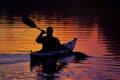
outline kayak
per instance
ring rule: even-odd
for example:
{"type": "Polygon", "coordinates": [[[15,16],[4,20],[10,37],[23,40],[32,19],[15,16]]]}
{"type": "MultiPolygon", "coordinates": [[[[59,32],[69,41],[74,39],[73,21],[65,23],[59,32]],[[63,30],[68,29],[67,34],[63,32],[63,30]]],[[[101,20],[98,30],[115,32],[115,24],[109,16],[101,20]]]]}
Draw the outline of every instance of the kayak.
{"type": "Polygon", "coordinates": [[[65,57],[70,55],[73,54],[72,52],[74,48],[77,41],[77,38],[75,38],[69,42],[63,44],[61,44],[67,48],[65,50],[51,51],[41,51],[31,52],[30,55],[30,62],[31,60],[30,65],[33,66],[41,62],[42,60],[52,58],[58,59],[58,60],[65,57]]]}
{"type": "Polygon", "coordinates": [[[63,44],[61,44],[67,48],[64,50],[50,51],[42,51],[32,52],[33,55],[42,56],[40,57],[52,56],[60,54],[58,55],[63,54],[64,54],[72,51],[76,43],[77,39],[76,38],[71,41],[67,43],[63,44]]]}

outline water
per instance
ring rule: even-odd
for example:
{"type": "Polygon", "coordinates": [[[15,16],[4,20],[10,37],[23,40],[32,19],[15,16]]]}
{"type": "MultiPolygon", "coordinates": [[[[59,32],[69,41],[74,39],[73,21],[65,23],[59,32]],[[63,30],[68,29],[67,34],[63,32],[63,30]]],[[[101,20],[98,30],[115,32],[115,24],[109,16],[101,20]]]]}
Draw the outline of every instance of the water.
{"type": "MultiPolygon", "coordinates": [[[[119,79],[120,69],[119,65],[120,57],[115,55],[104,55],[106,56],[95,57],[91,57],[86,60],[83,60],[76,63],[77,62],[70,62],[62,68],[60,72],[58,73],[57,73],[56,77],[53,78],[56,80],[64,80],[68,79],[73,80],[104,80],[117,80],[119,79]]],[[[8,55],[0,55],[1,59],[0,57],[0,80],[5,80],[3,79],[10,80],[40,80],[44,79],[37,73],[39,72],[30,72],[29,65],[29,57],[28,55],[20,54],[12,55],[6,54],[8,55]]]]}
{"type": "Polygon", "coordinates": [[[10,64],[19,62],[23,62],[30,61],[29,58],[29,54],[0,54],[0,62],[1,66],[3,64],[10,64]]]}
{"type": "MultiPolygon", "coordinates": [[[[54,36],[58,37],[61,43],[65,43],[72,40],[74,38],[78,38],[78,41],[74,50],[76,51],[80,51],[86,53],[92,53],[93,55],[96,54],[96,51],[99,51],[98,55],[101,55],[105,53],[105,47],[100,47],[103,46],[107,46],[103,44],[98,44],[103,42],[104,41],[98,38],[100,34],[102,38],[103,35],[103,39],[104,39],[104,35],[99,32],[100,29],[98,23],[96,21],[90,26],[92,27],[86,26],[81,26],[79,22],[79,17],[75,16],[75,17],[64,18],[60,18],[56,16],[50,17],[50,19],[46,19],[45,21],[45,18],[41,19],[41,17],[45,17],[47,16],[43,15],[42,16],[34,18],[30,16],[29,18],[31,18],[35,23],[36,21],[36,25],[40,26],[41,29],[45,30],[48,26],[52,26],[54,29],[54,36]],[[57,20],[57,18],[59,19],[61,20],[57,20]],[[90,48],[94,48],[94,50],[92,49],[90,48]]],[[[0,28],[1,35],[0,40],[1,40],[0,45],[1,43],[0,49],[1,53],[7,54],[8,53],[14,54],[19,53],[28,53],[32,50],[35,51],[40,49],[41,47],[41,45],[37,44],[35,41],[36,37],[40,34],[40,31],[35,28],[31,28],[23,23],[21,19],[21,17],[13,17],[12,15],[12,21],[10,21],[14,23],[8,23],[9,21],[10,20],[6,21],[5,22],[6,18],[5,17],[1,17],[2,19],[2,24],[0,24],[1,27],[0,28]],[[8,45],[9,43],[9,47],[8,45]]]]}
{"type": "MultiPolygon", "coordinates": [[[[87,14],[83,14],[86,9],[85,7],[80,8],[80,11],[84,11],[78,14],[80,15],[70,12],[72,13],[67,16],[62,14],[62,15],[58,13],[52,15],[52,11],[50,15],[44,14],[44,10],[42,14],[36,11],[29,6],[33,11],[34,12],[32,12],[27,9],[28,7],[25,8],[25,11],[23,10],[28,16],[30,18],[35,22],[38,27],[44,30],[49,26],[52,26],[54,29],[54,36],[58,37],[61,43],[65,43],[71,40],[76,37],[78,40],[74,49],[74,51],[82,52],[90,56],[92,56],[84,60],[82,60],[78,62],[68,62],[63,68],[60,72],[57,77],[54,77],[55,80],[119,80],[120,78],[120,53],[119,55],[120,50],[119,39],[117,35],[116,37],[116,33],[118,36],[119,30],[117,30],[116,24],[108,23],[111,21],[108,17],[115,14],[110,14],[104,13],[105,9],[106,12],[106,8],[100,13],[98,14],[101,16],[96,16],[97,15],[94,13],[90,13],[99,11],[93,11],[92,10],[87,14]],[[90,14],[95,15],[95,16],[89,16],[88,14],[90,14]],[[104,17],[105,19],[101,18],[104,17]],[[103,22],[100,21],[102,20],[103,22]]],[[[21,13],[15,13],[15,11],[19,8],[16,4],[17,8],[10,7],[10,10],[7,9],[9,8],[5,8],[5,11],[1,9],[0,18],[0,80],[45,80],[36,72],[30,72],[29,65],[30,60],[29,59],[29,54],[31,50],[34,51],[41,49],[41,45],[36,43],[35,40],[38,35],[39,35],[40,31],[35,28],[31,28],[28,26],[22,23],[21,18],[21,13]]],[[[22,12],[22,9],[20,8],[18,12],[22,12]]],[[[75,6],[75,10],[72,7],[73,11],[77,10],[75,6]]],[[[113,5],[110,2],[109,5],[113,5]]],[[[5,7],[8,6],[7,3],[5,7]]],[[[67,6],[71,7],[69,4],[67,6]]],[[[108,12],[110,12],[109,9],[108,12]]],[[[70,11],[69,9],[68,12],[70,11]]],[[[115,22],[116,23],[117,19],[115,22]]]]}

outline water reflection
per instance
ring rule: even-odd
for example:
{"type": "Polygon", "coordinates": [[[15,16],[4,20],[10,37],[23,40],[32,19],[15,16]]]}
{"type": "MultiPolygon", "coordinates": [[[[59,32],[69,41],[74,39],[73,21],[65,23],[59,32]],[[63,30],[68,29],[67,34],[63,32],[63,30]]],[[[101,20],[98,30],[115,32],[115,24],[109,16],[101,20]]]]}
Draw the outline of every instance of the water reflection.
{"type": "MultiPolygon", "coordinates": [[[[3,19],[1,26],[2,26],[0,30],[1,30],[1,38],[0,38],[2,41],[1,43],[3,46],[1,46],[1,52],[6,53],[14,53],[19,51],[24,53],[31,49],[32,51],[32,49],[36,49],[36,51],[38,47],[41,47],[39,46],[34,42],[35,40],[35,38],[39,32],[36,28],[36,30],[34,29],[29,28],[29,27],[22,23],[21,18],[22,17],[14,17],[9,18],[3,17],[5,18],[1,17],[3,18],[2,21],[3,19]],[[14,46],[11,46],[11,48],[7,46],[8,43],[12,45],[14,42],[14,46]],[[6,48],[6,50],[5,51],[3,47],[4,45],[6,48]],[[8,22],[9,21],[11,21],[10,23],[8,22]],[[10,18],[14,18],[12,19],[10,18]],[[10,20],[8,19],[10,19],[12,20],[10,20]],[[8,20],[6,21],[4,20],[8,20]],[[6,25],[7,24],[9,25],[6,25]],[[7,50],[8,49],[10,50],[7,50]]],[[[54,35],[60,38],[62,44],[63,43],[64,43],[74,38],[74,37],[78,37],[79,39],[79,41],[87,41],[85,42],[89,41],[85,39],[89,38],[87,39],[91,39],[93,38],[89,36],[97,37],[97,27],[96,27],[97,25],[92,26],[91,28],[87,27],[83,26],[85,27],[78,25],[80,24],[78,20],[79,20],[79,17],[74,16],[76,17],[62,18],[64,17],[59,18],[55,16],[51,17],[50,17],[46,19],[46,16],[44,15],[41,17],[39,18],[37,15],[33,17],[29,17],[34,20],[38,26],[44,30],[46,27],[50,26],[54,27],[55,31],[55,33],[54,35]],[[64,35],[65,37],[61,36],[64,35]],[[60,34],[61,33],[63,34],[60,34]]],[[[79,48],[80,47],[77,47],[78,49],[75,50],[79,50],[79,48]]],[[[79,42],[78,44],[80,44],[79,42]]]]}
{"type": "MultiPolygon", "coordinates": [[[[55,16],[39,15],[35,14],[37,15],[33,15],[29,16],[36,24],[37,25],[44,30],[46,27],[50,26],[54,27],[55,31],[55,33],[54,35],[61,39],[61,43],[64,43],[75,37],[76,37],[78,38],[78,42],[75,48],[75,50],[84,52],[85,53],[96,55],[101,55],[108,52],[117,54],[118,56],[119,54],[119,41],[114,39],[115,38],[110,36],[112,35],[108,35],[105,33],[109,30],[107,30],[102,27],[100,27],[100,25],[97,20],[97,17],[93,19],[96,20],[89,25],[84,25],[89,23],[82,24],[79,22],[81,19],[81,18],[77,16],[73,16],[66,18],[65,18],[61,16],[53,15],[55,16]],[[100,53],[95,53],[98,52],[100,53]],[[60,34],[61,33],[63,34],[60,34]],[[63,35],[65,36],[62,36],[63,35]],[[90,47],[91,46],[93,47],[90,47]]],[[[1,18],[0,31],[1,48],[1,53],[26,53],[30,51],[31,50],[36,50],[42,45],[38,45],[34,42],[35,38],[39,32],[37,29],[32,29],[22,23],[21,18],[14,15],[14,18],[13,16],[7,17],[4,16],[0,17],[1,18]],[[11,48],[6,45],[8,44],[15,44],[11,48]]]]}
{"type": "MultiPolygon", "coordinates": [[[[9,54],[23,53],[28,53],[31,51],[29,50],[37,51],[40,47],[41,49],[41,45],[36,44],[35,39],[40,32],[36,29],[32,29],[22,23],[21,18],[22,15],[26,15],[34,21],[38,26],[44,30],[49,26],[51,26],[55,29],[55,33],[54,35],[58,37],[60,39],[61,43],[65,43],[70,40],[77,36],[78,40],[78,41],[75,47],[74,51],[77,51],[85,53],[91,56],[96,56],[98,57],[91,58],[82,62],[78,63],[68,63],[66,67],[60,74],[65,74],[55,80],[65,79],[74,80],[72,79],[78,80],[76,79],[87,80],[107,80],[111,79],[113,80],[117,80],[119,79],[120,69],[119,67],[120,57],[119,58],[120,53],[119,24],[119,17],[120,19],[119,12],[119,4],[115,1],[107,1],[103,0],[99,1],[92,1],[84,0],[76,1],[68,0],[70,1],[60,0],[56,0],[58,1],[52,0],[53,1],[44,0],[38,1],[40,0],[33,1],[35,0],[15,1],[4,0],[0,1],[0,46],[0,54],[4,54],[8,53],[9,54]],[[33,3],[33,6],[31,6],[31,3],[33,3]],[[49,5],[50,2],[53,5],[49,5]],[[47,3],[45,2],[48,1],[47,3]]],[[[15,73],[17,72],[19,72],[15,64],[13,70],[13,72],[9,71],[10,76],[11,75],[15,75],[20,76],[15,73]],[[14,69],[16,69],[16,71],[14,73],[14,69]]],[[[36,80],[32,78],[31,77],[31,73],[29,77],[27,72],[27,74],[23,77],[27,76],[31,79],[36,80]]],[[[2,65],[1,69],[5,68],[2,65]]],[[[10,78],[13,79],[20,79],[18,78],[10,78]]],[[[20,69],[21,72],[24,69],[20,69]]],[[[35,73],[34,76],[36,76],[35,73]]]]}

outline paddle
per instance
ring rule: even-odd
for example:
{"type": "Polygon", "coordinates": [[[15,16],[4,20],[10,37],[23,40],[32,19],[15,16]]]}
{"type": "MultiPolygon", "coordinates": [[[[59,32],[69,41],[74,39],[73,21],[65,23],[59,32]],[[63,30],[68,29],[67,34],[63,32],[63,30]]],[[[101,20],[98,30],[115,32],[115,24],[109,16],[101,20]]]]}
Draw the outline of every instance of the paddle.
{"type": "Polygon", "coordinates": [[[27,25],[31,27],[32,28],[36,28],[40,30],[41,32],[41,29],[40,28],[36,26],[35,22],[34,22],[29,18],[25,16],[22,17],[22,22],[27,25]]]}

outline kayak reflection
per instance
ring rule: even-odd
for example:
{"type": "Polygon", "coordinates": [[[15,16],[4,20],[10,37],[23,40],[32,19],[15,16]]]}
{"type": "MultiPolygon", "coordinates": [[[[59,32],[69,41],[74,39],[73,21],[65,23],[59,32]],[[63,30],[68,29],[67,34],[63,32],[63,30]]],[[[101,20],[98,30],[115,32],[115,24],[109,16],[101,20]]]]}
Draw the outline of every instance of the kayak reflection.
{"type": "MultiPolygon", "coordinates": [[[[66,57],[69,58],[71,56],[73,56],[73,59],[77,61],[79,61],[79,58],[81,58],[77,56],[80,56],[78,52],[73,52],[73,50],[77,41],[77,38],[75,38],[69,42],[66,43],[61,45],[61,44],[57,38],[55,37],[53,37],[53,29],[52,27],[48,27],[46,31],[46,33],[43,29],[40,34],[36,39],[36,42],[39,43],[41,43],[43,45],[42,50],[41,50],[34,52],[31,51],[30,58],[31,62],[30,63],[30,68],[32,71],[34,67],[37,66],[39,67],[41,64],[42,72],[42,76],[54,76],[54,73],[59,72],[60,68],[60,67],[58,68],[57,62],[60,62],[60,59],[65,59],[66,57]],[[46,36],[43,35],[46,34],[46,36]]],[[[62,60],[63,61],[62,64],[65,61],[67,62],[67,60],[62,60]]],[[[82,55],[82,57],[84,56],[86,55],[82,55]]],[[[83,54],[82,52],[81,54],[83,54]]],[[[87,58],[87,55],[86,56],[87,58]]]]}
{"type": "Polygon", "coordinates": [[[79,52],[72,52],[70,53],[69,54],[69,55],[62,57],[58,59],[58,58],[54,56],[50,56],[42,57],[37,55],[31,54],[33,53],[30,54],[31,60],[31,65],[30,63],[31,69],[31,71],[34,70],[35,67],[40,67],[35,71],[40,72],[38,74],[46,77],[55,76],[56,76],[55,73],[59,73],[65,66],[66,68],[67,63],[72,62],[78,62],[82,60],[82,61],[89,57],[89,56],[86,55],[86,54],[79,52]]]}
{"type": "Polygon", "coordinates": [[[46,51],[40,50],[42,51],[31,52],[30,57],[31,62],[30,65],[31,69],[35,66],[40,64],[44,65],[43,66],[43,71],[47,71],[45,70],[44,69],[48,67],[46,66],[50,66],[51,64],[51,69],[55,68],[56,66],[56,61],[57,61],[62,58],[64,58],[68,56],[73,55],[72,51],[76,43],[77,39],[76,38],[71,41],[67,43],[61,45],[67,48],[64,50],[60,49],[62,50],[50,51],[46,51]]]}

